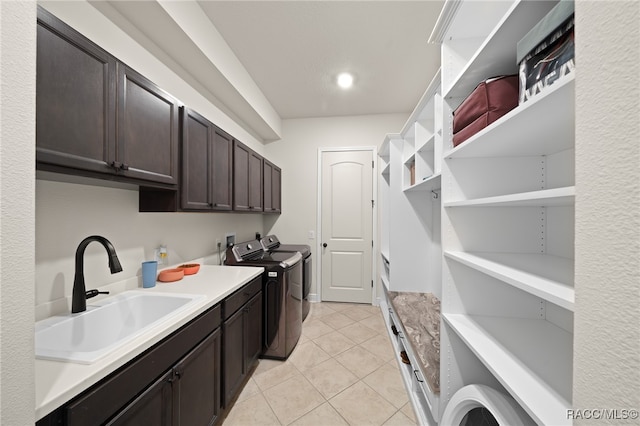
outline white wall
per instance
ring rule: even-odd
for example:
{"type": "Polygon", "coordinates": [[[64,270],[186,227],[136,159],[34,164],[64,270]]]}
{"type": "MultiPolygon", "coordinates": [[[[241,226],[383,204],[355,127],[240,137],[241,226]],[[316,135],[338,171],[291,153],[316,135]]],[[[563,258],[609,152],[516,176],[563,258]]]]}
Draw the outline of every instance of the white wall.
{"type": "Polygon", "coordinates": [[[1,87],[0,128],[0,425],[26,425],[34,423],[35,394],[34,389],[33,325],[34,311],[34,200],[35,106],[36,10],[34,2],[2,1],[0,5],[0,78],[1,87]]]}
{"type": "Polygon", "coordinates": [[[283,120],[282,133],[283,139],[267,144],[265,148],[265,156],[283,169],[282,188],[282,214],[278,216],[265,216],[265,233],[277,235],[282,242],[293,244],[307,244],[311,246],[313,257],[314,278],[311,293],[315,295],[317,282],[316,275],[317,261],[315,257],[317,239],[308,240],[308,231],[316,232],[318,172],[317,168],[318,148],[333,147],[379,146],[387,133],[399,132],[407,119],[408,114],[390,114],[365,116],[283,120]]]}
{"type": "MultiPolygon", "coordinates": [[[[577,69],[576,92],[576,252],[576,302],[574,344],[574,373],[573,396],[575,409],[640,409],[640,92],[639,66],[640,62],[640,2],[576,1],[576,57],[577,69]]],[[[640,424],[640,420],[625,420],[583,419],[574,424],[640,424]]]]}
{"type": "Polygon", "coordinates": [[[256,232],[263,232],[262,214],[214,213],[138,213],[138,191],[79,184],[36,180],[36,319],[41,319],[60,312],[68,312],[74,277],[75,253],[77,246],[85,237],[96,234],[104,236],[114,245],[123,269],[121,273],[111,275],[108,268],[106,252],[100,244],[92,243],[86,249],[84,270],[87,289],[101,287],[138,277],[126,286],[141,286],[141,261],[153,260],[155,248],[162,244],[166,245],[169,253],[169,264],[177,264],[217,252],[215,241],[219,238],[224,244],[226,232],[235,232],[238,241],[253,239],[256,232]]]}

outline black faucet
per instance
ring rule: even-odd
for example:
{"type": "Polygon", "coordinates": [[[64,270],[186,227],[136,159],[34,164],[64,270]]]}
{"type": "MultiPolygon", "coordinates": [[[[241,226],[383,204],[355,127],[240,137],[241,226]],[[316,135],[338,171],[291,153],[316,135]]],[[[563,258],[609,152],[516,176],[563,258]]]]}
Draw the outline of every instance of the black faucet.
{"type": "Polygon", "coordinates": [[[123,271],[114,247],[105,237],[93,235],[86,238],[81,242],[77,248],[75,258],[75,274],[72,295],[72,313],[82,312],[86,310],[86,299],[102,294],[108,294],[108,292],[100,292],[96,290],[86,291],[83,268],[83,258],[85,249],[92,241],[96,241],[102,244],[107,251],[109,258],[109,267],[112,274],[123,271]]]}

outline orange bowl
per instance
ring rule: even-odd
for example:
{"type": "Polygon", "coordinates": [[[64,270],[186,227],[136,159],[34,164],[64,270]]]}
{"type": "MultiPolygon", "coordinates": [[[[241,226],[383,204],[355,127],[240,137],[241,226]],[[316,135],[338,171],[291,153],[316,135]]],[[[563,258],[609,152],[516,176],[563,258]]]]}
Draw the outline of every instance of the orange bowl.
{"type": "Polygon", "coordinates": [[[177,268],[182,269],[183,269],[184,273],[184,275],[191,275],[195,274],[199,271],[200,265],[200,264],[195,263],[193,264],[185,264],[181,265],[177,268]]]}
{"type": "Polygon", "coordinates": [[[184,275],[184,270],[179,268],[174,269],[169,269],[161,271],[158,276],[158,281],[165,282],[170,282],[177,281],[182,279],[184,275]]]}

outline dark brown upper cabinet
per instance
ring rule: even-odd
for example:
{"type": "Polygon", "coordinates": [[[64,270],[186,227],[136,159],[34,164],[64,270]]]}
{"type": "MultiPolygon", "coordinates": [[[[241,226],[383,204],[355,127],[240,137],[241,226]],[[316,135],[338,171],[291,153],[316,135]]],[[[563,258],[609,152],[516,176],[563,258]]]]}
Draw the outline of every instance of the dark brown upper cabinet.
{"type": "Polygon", "coordinates": [[[181,118],[182,122],[182,166],[181,189],[181,207],[185,210],[232,210],[232,165],[233,143],[232,137],[218,128],[205,118],[194,111],[186,108],[182,108],[181,118]]]}
{"type": "Polygon", "coordinates": [[[99,173],[115,173],[111,164],[115,161],[116,65],[116,59],[42,8],[38,7],[37,30],[36,157],[38,166],[45,165],[59,166],[99,173]]]}
{"type": "Polygon", "coordinates": [[[233,171],[234,205],[233,211],[248,211],[259,212],[263,211],[263,158],[245,145],[234,139],[233,171]]]}
{"type": "Polygon", "coordinates": [[[38,169],[102,178],[135,182],[139,181],[170,186],[177,184],[178,149],[178,102],[151,82],[125,65],[42,8],[38,6],[37,47],[36,132],[36,159],[38,169]]]}
{"type": "Polygon", "coordinates": [[[264,173],[264,213],[281,213],[281,169],[266,159],[264,159],[263,169],[264,173]]]}
{"type": "Polygon", "coordinates": [[[178,166],[179,104],[174,98],[143,76],[122,63],[118,63],[117,151],[115,167],[120,168],[123,176],[166,184],[178,184],[178,166]]]}

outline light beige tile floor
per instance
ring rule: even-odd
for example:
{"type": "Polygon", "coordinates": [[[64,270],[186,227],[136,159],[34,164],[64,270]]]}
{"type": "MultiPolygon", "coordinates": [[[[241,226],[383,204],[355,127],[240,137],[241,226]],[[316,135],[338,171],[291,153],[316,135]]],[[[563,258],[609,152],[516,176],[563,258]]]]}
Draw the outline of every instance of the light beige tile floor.
{"type": "Polygon", "coordinates": [[[311,312],[303,324],[303,332],[297,346],[286,361],[266,360],[262,359],[224,421],[224,426],[285,425],[331,426],[336,425],[416,425],[416,419],[408,399],[385,327],[380,308],[368,305],[323,302],[311,304],[311,312]]]}

